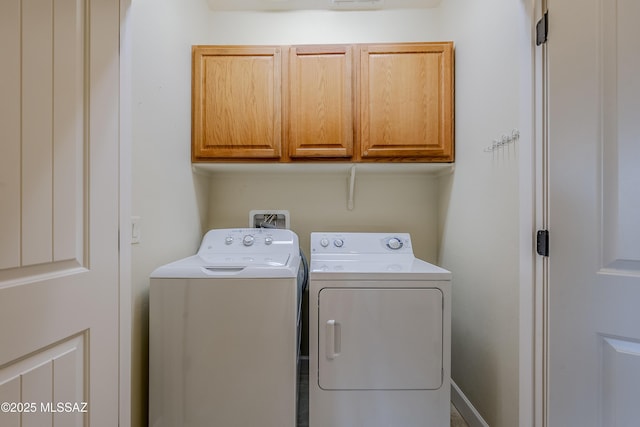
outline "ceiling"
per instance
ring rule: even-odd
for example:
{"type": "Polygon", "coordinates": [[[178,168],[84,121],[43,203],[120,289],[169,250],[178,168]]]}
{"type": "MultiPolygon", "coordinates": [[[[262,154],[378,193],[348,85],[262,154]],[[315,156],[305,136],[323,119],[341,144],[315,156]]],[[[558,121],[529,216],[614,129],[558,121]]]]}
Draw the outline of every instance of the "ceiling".
{"type": "Polygon", "coordinates": [[[374,10],[430,8],[436,7],[440,4],[441,0],[208,0],[209,7],[213,10],[237,11],[242,10],[264,11],[311,10],[374,10]]]}

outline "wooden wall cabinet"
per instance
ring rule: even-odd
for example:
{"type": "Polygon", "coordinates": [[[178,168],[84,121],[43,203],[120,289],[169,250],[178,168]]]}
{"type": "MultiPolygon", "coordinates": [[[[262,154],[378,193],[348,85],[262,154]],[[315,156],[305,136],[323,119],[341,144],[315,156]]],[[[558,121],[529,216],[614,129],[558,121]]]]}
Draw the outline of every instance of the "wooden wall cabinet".
{"type": "Polygon", "coordinates": [[[354,126],[354,101],[353,46],[292,46],[289,51],[289,75],[286,87],[289,103],[287,112],[288,134],[287,139],[290,158],[351,158],[353,154],[354,126]]]}
{"type": "Polygon", "coordinates": [[[282,118],[281,87],[282,77],[281,64],[282,48],[269,46],[193,46],[192,55],[192,161],[224,159],[280,159],[282,152],[282,118]]]}
{"type": "Polygon", "coordinates": [[[454,158],[453,134],[454,130],[453,113],[454,98],[453,79],[453,43],[411,43],[407,44],[383,44],[362,46],[360,50],[360,153],[363,160],[398,160],[452,162],[454,158]]]}
{"type": "Polygon", "coordinates": [[[453,124],[454,99],[453,78],[453,42],[431,43],[292,46],[193,46],[193,108],[192,157],[193,162],[229,160],[290,162],[295,161],[404,162],[450,162],[454,161],[453,124]]]}

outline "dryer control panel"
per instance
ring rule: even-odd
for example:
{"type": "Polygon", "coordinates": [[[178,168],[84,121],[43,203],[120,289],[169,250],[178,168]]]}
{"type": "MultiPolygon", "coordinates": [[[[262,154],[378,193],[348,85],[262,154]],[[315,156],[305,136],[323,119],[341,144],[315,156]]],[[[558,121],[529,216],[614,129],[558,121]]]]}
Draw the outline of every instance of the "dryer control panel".
{"type": "Polygon", "coordinates": [[[315,232],[311,234],[311,254],[392,254],[413,255],[410,235],[407,233],[345,233],[315,232]]]}

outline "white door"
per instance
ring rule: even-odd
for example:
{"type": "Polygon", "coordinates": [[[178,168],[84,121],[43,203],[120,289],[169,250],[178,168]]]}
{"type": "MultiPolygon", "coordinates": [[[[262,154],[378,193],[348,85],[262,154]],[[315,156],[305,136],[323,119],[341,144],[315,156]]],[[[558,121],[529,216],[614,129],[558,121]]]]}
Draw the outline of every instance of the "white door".
{"type": "Polygon", "coordinates": [[[550,26],[548,46],[549,204],[550,254],[549,260],[548,425],[553,427],[590,426],[617,427],[640,426],[640,24],[640,2],[636,0],[548,0],[550,26]]]}
{"type": "Polygon", "coordinates": [[[118,267],[118,202],[119,0],[1,0],[0,6],[0,228],[0,423],[2,427],[25,426],[118,426],[118,267]]]}
{"type": "Polygon", "coordinates": [[[432,288],[413,288],[409,289],[395,288],[326,288],[319,291],[318,352],[318,381],[320,388],[327,390],[431,390],[439,389],[443,383],[443,294],[441,290],[432,288]]]}

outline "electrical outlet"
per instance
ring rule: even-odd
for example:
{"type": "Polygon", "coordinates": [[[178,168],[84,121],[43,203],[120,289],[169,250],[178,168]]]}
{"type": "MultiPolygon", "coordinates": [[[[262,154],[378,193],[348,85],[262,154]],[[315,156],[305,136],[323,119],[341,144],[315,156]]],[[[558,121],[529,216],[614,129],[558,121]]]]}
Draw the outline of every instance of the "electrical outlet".
{"type": "Polygon", "coordinates": [[[290,229],[290,215],[288,210],[252,210],[249,214],[249,227],[254,228],[261,228],[259,227],[271,228],[290,229]]]}

